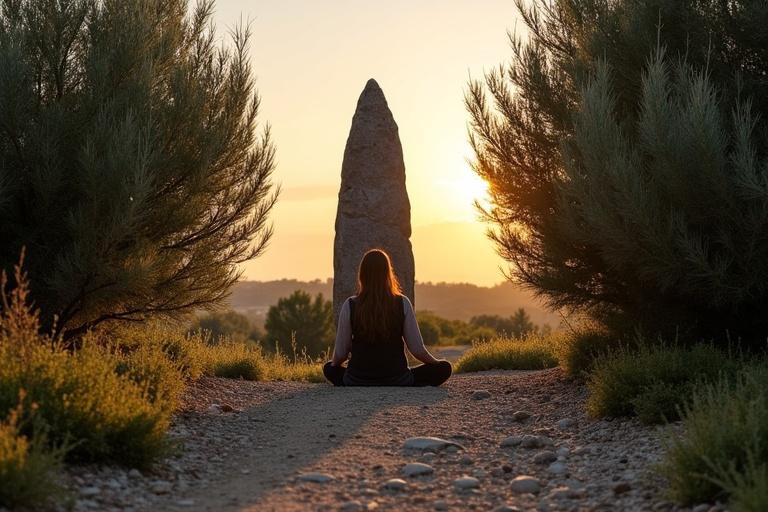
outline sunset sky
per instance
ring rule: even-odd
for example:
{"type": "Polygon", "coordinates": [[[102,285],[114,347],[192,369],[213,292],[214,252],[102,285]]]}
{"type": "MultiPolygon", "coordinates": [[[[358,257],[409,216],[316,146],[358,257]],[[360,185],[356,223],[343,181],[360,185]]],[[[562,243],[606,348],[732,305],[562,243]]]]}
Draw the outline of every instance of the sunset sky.
{"type": "Polygon", "coordinates": [[[251,56],[263,105],[261,119],[271,124],[278,158],[275,180],[284,189],[273,215],[275,235],[266,254],[246,265],[244,278],[263,280],[286,278],[310,279],[331,277],[335,212],[344,147],[358,96],[369,78],[375,78],[382,87],[399,128],[404,153],[408,190],[412,206],[413,241],[417,281],[459,281],[490,285],[504,280],[498,268],[504,264],[484,235],[485,226],[479,222],[471,202],[484,196],[484,184],[471,172],[466,161],[471,155],[466,132],[467,115],[462,103],[468,77],[480,77],[484,71],[508,60],[510,52],[506,32],[516,27],[517,17],[512,0],[386,0],[278,0],[266,1],[218,0],[215,20],[221,35],[241,20],[250,21],[253,33],[251,56]]]}

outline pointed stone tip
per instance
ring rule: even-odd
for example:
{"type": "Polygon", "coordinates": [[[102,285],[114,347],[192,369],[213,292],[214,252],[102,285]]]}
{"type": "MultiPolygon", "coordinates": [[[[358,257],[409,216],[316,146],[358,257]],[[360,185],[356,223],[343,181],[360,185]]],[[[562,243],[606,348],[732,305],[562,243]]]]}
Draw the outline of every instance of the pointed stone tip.
{"type": "Polygon", "coordinates": [[[374,104],[382,104],[386,105],[386,99],[383,91],[375,79],[371,78],[367,82],[359,98],[359,104],[363,104],[367,105],[374,104]]]}

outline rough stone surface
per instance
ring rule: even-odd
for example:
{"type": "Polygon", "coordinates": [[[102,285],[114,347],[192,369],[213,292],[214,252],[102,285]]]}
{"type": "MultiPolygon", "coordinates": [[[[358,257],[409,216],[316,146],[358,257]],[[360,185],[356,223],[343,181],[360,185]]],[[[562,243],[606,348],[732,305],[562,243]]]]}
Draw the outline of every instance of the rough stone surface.
{"type": "Polygon", "coordinates": [[[405,182],[405,169],[398,129],[383,93],[376,81],[371,79],[367,83],[358,101],[344,154],[335,228],[334,257],[334,314],[336,319],[343,302],[355,293],[358,267],[363,254],[374,247],[386,250],[390,256],[404,293],[414,302],[414,260],[411,243],[410,205],[405,182]]]}
{"type": "Polygon", "coordinates": [[[464,448],[459,444],[451,441],[436,437],[427,436],[425,437],[414,437],[406,439],[402,447],[407,450],[414,450],[434,452],[445,449],[451,451],[456,448],[460,449],[464,448]]]}
{"type": "Polygon", "coordinates": [[[428,475],[434,472],[434,470],[432,466],[422,463],[408,463],[403,467],[402,472],[404,476],[410,477],[414,477],[419,476],[428,475]]]}
{"type": "Polygon", "coordinates": [[[530,476],[522,475],[513,479],[510,485],[511,490],[515,493],[519,494],[530,493],[538,493],[542,487],[539,480],[530,476]]]}

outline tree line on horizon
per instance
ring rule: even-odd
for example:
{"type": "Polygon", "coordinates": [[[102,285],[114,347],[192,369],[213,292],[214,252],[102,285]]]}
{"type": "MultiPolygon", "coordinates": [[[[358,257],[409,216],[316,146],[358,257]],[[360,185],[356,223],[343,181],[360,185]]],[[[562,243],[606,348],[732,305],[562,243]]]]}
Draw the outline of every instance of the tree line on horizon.
{"type": "MultiPolygon", "coordinates": [[[[332,303],[320,293],[314,296],[303,290],[296,290],[291,295],[281,298],[269,308],[263,323],[257,319],[231,309],[206,313],[195,317],[187,330],[191,333],[203,332],[212,343],[235,341],[241,343],[258,343],[267,350],[291,354],[296,352],[303,353],[315,358],[333,349],[336,327],[333,323],[332,303]]],[[[487,341],[496,337],[523,338],[532,334],[548,335],[552,329],[547,324],[540,326],[534,323],[524,308],[518,308],[515,313],[507,317],[486,314],[473,317],[468,321],[446,319],[430,311],[416,310],[417,322],[426,345],[465,345],[475,342],[487,341]]]]}

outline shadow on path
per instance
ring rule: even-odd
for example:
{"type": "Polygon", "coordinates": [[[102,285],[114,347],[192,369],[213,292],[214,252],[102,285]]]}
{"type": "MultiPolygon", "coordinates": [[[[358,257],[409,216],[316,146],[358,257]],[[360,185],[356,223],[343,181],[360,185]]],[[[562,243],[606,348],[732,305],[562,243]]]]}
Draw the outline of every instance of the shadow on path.
{"type": "Polygon", "coordinates": [[[338,447],[354,438],[363,425],[375,414],[388,408],[406,406],[428,406],[447,398],[447,390],[440,388],[337,388],[325,385],[313,385],[289,395],[279,396],[260,406],[251,408],[224,420],[241,423],[231,427],[240,432],[239,449],[228,456],[224,473],[204,486],[191,489],[179,498],[194,500],[194,507],[178,507],[178,510],[200,510],[217,511],[258,509],[257,505],[261,497],[287,483],[288,479],[306,471],[338,447]]]}

